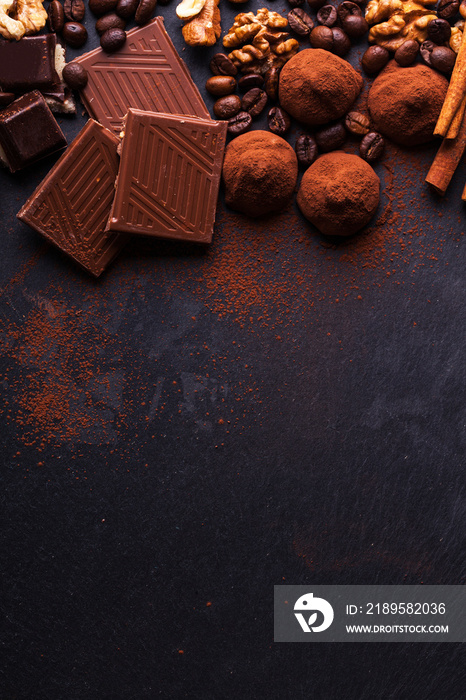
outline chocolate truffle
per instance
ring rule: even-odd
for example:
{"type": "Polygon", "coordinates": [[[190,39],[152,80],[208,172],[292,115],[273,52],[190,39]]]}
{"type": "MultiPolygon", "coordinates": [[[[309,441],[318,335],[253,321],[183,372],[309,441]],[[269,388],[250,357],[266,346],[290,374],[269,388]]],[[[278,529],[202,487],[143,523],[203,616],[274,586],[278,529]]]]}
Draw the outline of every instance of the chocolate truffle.
{"type": "Polygon", "coordinates": [[[363,81],[361,75],[345,60],[327,51],[320,49],[306,49],[299,52],[286,63],[280,72],[279,93],[280,104],[285,110],[299,121],[309,126],[317,126],[342,117],[350,108],[361,91],[363,81]]]}
{"type": "Polygon", "coordinates": [[[284,139],[270,132],[256,130],[239,136],[227,146],[223,167],[223,178],[225,186],[227,205],[251,217],[258,217],[281,210],[291,200],[297,180],[298,166],[294,150],[284,139]]]}
{"type": "Polygon", "coordinates": [[[338,151],[320,156],[307,170],[303,176],[297,198],[298,206],[305,217],[325,235],[338,236],[348,236],[355,233],[369,222],[378,207],[380,182],[378,177],[370,165],[360,157],[338,151]]]}
{"type": "Polygon", "coordinates": [[[407,67],[401,67],[392,60],[373,82],[368,97],[368,106],[375,129],[397,143],[406,146],[413,146],[425,143],[433,139],[433,132],[444,101],[448,85],[447,79],[426,65],[418,64],[407,67]]]}

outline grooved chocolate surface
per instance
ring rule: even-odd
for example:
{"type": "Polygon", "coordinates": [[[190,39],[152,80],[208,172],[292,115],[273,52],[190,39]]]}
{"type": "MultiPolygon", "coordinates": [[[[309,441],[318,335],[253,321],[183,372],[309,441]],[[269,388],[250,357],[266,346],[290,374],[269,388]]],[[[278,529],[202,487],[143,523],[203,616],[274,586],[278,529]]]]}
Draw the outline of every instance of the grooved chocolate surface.
{"type": "Polygon", "coordinates": [[[117,153],[118,139],[94,120],[89,121],[44,180],[28,200],[17,215],[19,219],[28,224],[95,276],[99,276],[124,245],[126,238],[115,232],[106,232],[105,228],[114,194],[114,182],[117,174],[119,161],[117,153]]]}
{"type": "Polygon", "coordinates": [[[208,243],[212,238],[226,135],[227,123],[210,120],[129,110],[127,117],[115,197],[109,222],[109,229],[161,237],[208,243]]]}
{"type": "Polygon", "coordinates": [[[150,24],[128,31],[126,44],[118,51],[111,55],[98,48],[75,60],[88,70],[88,84],[81,93],[82,100],[89,113],[103,125],[118,135],[128,109],[133,108],[145,111],[192,115],[209,119],[210,115],[195,84],[186,66],[178,54],[164,27],[163,18],[157,17],[150,24]]]}

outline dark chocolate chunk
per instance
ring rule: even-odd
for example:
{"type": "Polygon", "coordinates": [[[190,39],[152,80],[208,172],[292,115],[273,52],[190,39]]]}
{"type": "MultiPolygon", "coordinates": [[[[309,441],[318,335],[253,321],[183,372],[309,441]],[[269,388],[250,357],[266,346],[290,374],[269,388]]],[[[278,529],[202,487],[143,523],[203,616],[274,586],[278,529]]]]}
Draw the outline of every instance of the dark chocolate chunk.
{"type": "Polygon", "coordinates": [[[65,147],[67,142],[58,124],[40,92],[33,91],[20,97],[0,112],[0,144],[3,148],[10,171],[15,172],[35,162],[40,159],[65,147]]]}
{"type": "Polygon", "coordinates": [[[27,92],[37,89],[42,90],[53,89],[59,79],[55,69],[55,57],[56,37],[53,33],[41,36],[24,37],[19,41],[0,41],[0,85],[3,91],[16,93],[27,92]]]}

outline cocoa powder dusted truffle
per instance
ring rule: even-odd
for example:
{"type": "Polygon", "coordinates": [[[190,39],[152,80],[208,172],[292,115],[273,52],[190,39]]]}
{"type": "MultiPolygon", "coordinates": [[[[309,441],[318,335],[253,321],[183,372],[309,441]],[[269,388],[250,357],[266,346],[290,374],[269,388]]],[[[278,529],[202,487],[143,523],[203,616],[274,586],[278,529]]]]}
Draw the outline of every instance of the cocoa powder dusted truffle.
{"type": "Polygon", "coordinates": [[[298,169],[297,159],[294,150],[283,138],[266,131],[256,130],[236,137],[227,147],[223,166],[223,178],[225,186],[227,205],[234,209],[252,217],[259,217],[283,209],[291,199],[296,185],[298,169]]]}
{"type": "Polygon", "coordinates": [[[280,104],[285,110],[299,121],[309,126],[317,126],[342,117],[350,108],[361,91],[363,82],[362,78],[347,61],[323,49],[305,49],[297,54],[285,64],[280,73],[279,96],[280,104]]]}
{"type": "Polygon", "coordinates": [[[427,66],[420,64],[401,68],[395,61],[391,61],[373,82],[368,97],[368,106],[375,129],[400,145],[413,146],[425,143],[433,139],[433,132],[444,101],[448,85],[447,79],[427,66]]]}
{"type": "Polygon", "coordinates": [[[348,236],[355,233],[369,222],[378,207],[379,201],[380,180],[370,165],[358,156],[338,151],[320,156],[304,173],[297,197],[298,206],[305,217],[325,235],[338,236],[348,236]]]}

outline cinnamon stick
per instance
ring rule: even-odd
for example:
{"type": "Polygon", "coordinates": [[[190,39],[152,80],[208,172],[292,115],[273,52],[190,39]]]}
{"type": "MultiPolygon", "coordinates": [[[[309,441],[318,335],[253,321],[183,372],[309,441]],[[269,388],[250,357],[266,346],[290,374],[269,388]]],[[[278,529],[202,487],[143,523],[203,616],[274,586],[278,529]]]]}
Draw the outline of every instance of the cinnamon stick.
{"type": "MultiPolygon", "coordinates": [[[[456,138],[452,139],[444,138],[439,148],[425,180],[429,184],[442,196],[444,195],[455,171],[466,149],[466,118],[463,110],[463,118],[456,138]]],[[[466,187],[463,193],[463,200],[466,196],[466,187]]]]}
{"type": "Polygon", "coordinates": [[[463,31],[462,40],[460,47],[452,73],[444,102],[434,131],[434,135],[445,137],[452,121],[466,93],[466,31],[463,31]]]}
{"type": "Polygon", "coordinates": [[[463,119],[466,107],[466,95],[462,101],[459,107],[452,120],[446,136],[447,139],[452,139],[456,138],[459,132],[463,119]]]}

